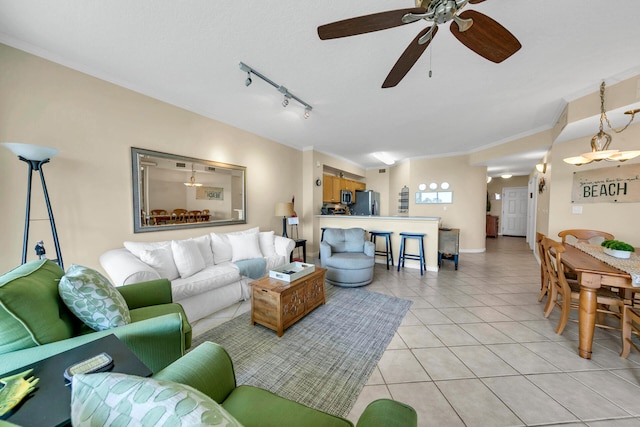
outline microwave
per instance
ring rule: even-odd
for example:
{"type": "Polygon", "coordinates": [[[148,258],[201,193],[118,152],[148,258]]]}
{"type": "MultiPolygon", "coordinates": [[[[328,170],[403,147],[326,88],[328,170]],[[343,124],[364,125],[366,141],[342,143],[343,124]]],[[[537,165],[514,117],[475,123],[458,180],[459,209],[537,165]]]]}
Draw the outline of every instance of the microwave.
{"type": "Polygon", "coordinates": [[[341,192],[340,203],[345,204],[352,204],[353,202],[352,198],[353,196],[351,191],[347,190],[341,190],[341,192]]]}

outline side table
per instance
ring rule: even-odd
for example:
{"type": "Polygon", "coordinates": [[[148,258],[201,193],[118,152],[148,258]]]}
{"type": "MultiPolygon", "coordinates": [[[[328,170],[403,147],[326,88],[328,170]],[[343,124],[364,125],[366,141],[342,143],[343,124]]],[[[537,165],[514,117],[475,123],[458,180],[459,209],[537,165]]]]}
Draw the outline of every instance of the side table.
{"type": "Polygon", "coordinates": [[[139,376],[148,377],[152,375],[152,371],[138,359],[134,353],[122,342],[114,334],[107,336],[32,364],[7,373],[1,373],[0,377],[22,372],[30,368],[35,369],[31,375],[40,379],[35,390],[7,414],[3,415],[3,420],[25,427],[65,426],[70,425],[71,388],[63,375],[65,369],[69,366],[103,352],[109,353],[115,363],[110,372],[126,373],[139,376]]]}
{"type": "MultiPolygon", "coordinates": [[[[306,263],[306,239],[296,239],[295,242],[294,250],[299,247],[302,247],[303,253],[303,262],[306,263]]],[[[293,250],[290,255],[290,262],[293,262],[293,250]]]]}

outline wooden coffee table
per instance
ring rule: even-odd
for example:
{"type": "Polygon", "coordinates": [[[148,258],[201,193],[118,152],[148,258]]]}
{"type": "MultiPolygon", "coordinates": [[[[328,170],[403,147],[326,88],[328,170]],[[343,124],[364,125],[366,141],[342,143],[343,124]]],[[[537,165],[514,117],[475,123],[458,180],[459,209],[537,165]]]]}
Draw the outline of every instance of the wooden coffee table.
{"type": "Polygon", "coordinates": [[[252,290],[251,297],[251,321],[253,325],[257,323],[277,332],[278,337],[283,336],[284,330],[295,323],[318,306],[325,303],[325,268],[316,267],[314,272],[292,282],[286,282],[266,276],[251,283],[252,290]]]}

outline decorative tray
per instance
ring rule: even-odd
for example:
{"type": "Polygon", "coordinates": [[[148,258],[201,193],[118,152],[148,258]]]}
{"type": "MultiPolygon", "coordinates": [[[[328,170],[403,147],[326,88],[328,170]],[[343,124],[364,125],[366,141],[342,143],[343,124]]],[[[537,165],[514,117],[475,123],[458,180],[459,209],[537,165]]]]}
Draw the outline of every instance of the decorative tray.
{"type": "Polygon", "coordinates": [[[290,282],[294,281],[298,279],[314,272],[315,270],[315,265],[306,263],[298,262],[293,262],[274,269],[269,271],[269,277],[279,280],[290,282]]]}

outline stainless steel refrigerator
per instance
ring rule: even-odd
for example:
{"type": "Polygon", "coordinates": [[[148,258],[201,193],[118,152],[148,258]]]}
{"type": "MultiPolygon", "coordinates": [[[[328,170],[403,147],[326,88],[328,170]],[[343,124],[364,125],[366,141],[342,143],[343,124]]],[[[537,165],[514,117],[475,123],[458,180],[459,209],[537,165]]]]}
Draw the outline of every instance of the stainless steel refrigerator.
{"type": "Polygon", "coordinates": [[[380,194],[377,192],[369,190],[363,191],[355,191],[355,202],[349,206],[352,215],[375,216],[380,215],[380,194]]]}

